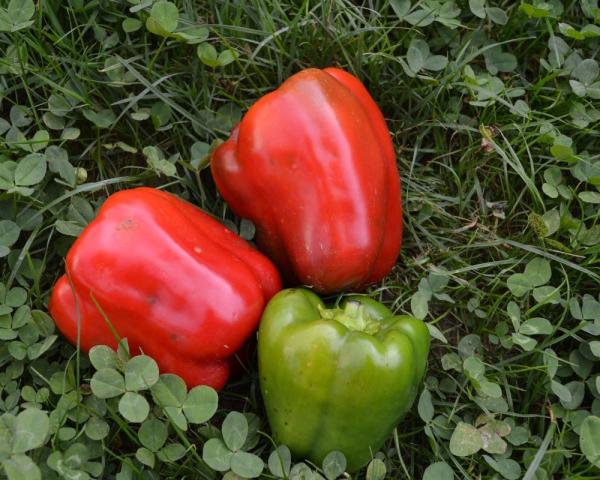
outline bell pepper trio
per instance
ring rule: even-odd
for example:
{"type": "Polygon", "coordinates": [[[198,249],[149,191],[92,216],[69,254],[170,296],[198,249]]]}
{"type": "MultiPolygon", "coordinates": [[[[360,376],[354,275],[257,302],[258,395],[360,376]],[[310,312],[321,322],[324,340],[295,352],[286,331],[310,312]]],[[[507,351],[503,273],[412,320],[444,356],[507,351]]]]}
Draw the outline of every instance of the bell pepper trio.
{"type": "Polygon", "coordinates": [[[287,286],[305,285],[322,294],[362,290],[389,273],[399,254],[402,232],[400,184],[392,142],[383,115],[361,82],[343,69],[302,70],[253,105],[228,139],[213,152],[210,166],[218,189],[236,215],[253,220],[260,252],[198,208],[166,192],[144,187],[116,193],[108,198],[97,215],[72,246],[66,258],[66,272],[54,286],[48,310],[68,340],[85,351],[98,344],[116,345],[121,337],[127,337],[132,355],[143,352],[155,358],[162,371],[180,375],[190,387],[203,384],[222,389],[228,378],[232,359],[257,329],[260,385],[270,426],[276,440],[288,446],[296,456],[319,462],[333,449],[345,454],[350,472],[366,465],[413,403],[426,368],[430,338],[424,322],[408,316],[394,316],[385,306],[365,296],[350,295],[337,307],[327,308],[316,294],[304,288],[283,288],[279,272],[287,286]]]}

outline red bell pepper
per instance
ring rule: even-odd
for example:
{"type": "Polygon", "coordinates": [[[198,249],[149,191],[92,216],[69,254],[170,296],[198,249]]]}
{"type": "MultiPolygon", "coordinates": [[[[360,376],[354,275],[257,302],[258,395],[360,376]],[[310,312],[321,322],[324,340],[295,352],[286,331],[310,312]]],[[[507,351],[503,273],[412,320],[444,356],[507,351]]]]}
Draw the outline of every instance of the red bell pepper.
{"type": "Polygon", "coordinates": [[[322,293],[330,293],[346,289],[359,290],[385,276],[395,263],[401,247],[402,223],[400,182],[393,146],[384,117],[364,86],[357,78],[339,68],[307,69],[291,77],[277,89],[257,101],[233,130],[230,138],[216,149],[212,156],[211,169],[219,191],[237,215],[251,219],[256,227],[258,245],[278,266],[288,284],[303,283],[322,293]]]}
{"type": "Polygon", "coordinates": [[[58,327],[69,341],[87,351],[94,345],[104,344],[116,347],[117,341],[111,330],[113,326],[120,337],[127,337],[132,355],[141,352],[154,357],[163,373],[176,373],[191,387],[202,383],[220,389],[228,379],[231,358],[256,329],[265,304],[281,288],[280,275],[269,260],[217,221],[190,204],[169,193],[149,188],[136,188],[111,195],[104,203],[94,221],[90,223],[68,252],[66,263],[66,274],[59,279],[52,293],[49,309],[58,327]]]}

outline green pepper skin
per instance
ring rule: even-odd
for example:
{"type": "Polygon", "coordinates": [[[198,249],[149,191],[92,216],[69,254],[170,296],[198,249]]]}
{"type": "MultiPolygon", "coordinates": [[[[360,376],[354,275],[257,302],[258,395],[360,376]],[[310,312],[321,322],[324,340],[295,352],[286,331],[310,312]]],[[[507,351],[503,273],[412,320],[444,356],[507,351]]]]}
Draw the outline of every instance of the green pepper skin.
{"type": "Polygon", "coordinates": [[[349,472],[357,470],[369,461],[412,405],[426,369],[430,338],[426,324],[410,316],[394,316],[390,310],[370,298],[356,295],[346,298],[339,309],[327,309],[316,293],[303,289],[286,289],[275,295],[268,304],[262,316],[258,334],[258,352],[260,384],[268,418],[275,440],[288,446],[297,457],[309,459],[318,465],[331,450],[341,451],[346,456],[349,472]]]}

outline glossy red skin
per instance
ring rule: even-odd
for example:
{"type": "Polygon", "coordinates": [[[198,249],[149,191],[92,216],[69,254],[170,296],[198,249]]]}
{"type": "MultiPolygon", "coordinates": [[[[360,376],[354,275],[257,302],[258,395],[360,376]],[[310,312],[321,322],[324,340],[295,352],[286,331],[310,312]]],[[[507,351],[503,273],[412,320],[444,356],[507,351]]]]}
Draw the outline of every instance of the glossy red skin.
{"type": "Polygon", "coordinates": [[[307,69],[289,78],[277,90],[262,97],[248,111],[229,139],[217,148],[212,155],[211,168],[218,189],[236,214],[252,220],[257,228],[257,244],[278,266],[288,284],[304,283],[321,293],[332,293],[348,289],[360,290],[384,277],[395,264],[401,246],[402,222],[400,181],[389,131],[382,114],[364,86],[357,78],[339,68],[307,69]]]}
{"type": "Polygon", "coordinates": [[[78,344],[85,352],[98,343],[116,347],[117,343],[94,299],[122,338],[127,337],[132,354],[146,353],[158,362],[161,373],[173,373],[182,377],[189,387],[202,384],[221,389],[229,377],[231,357],[256,330],[265,304],[281,287],[280,277],[274,265],[263,255],[211,217],[192,205],[168,193],[149,188],[136,188],[114,194],[106,200],[94,221],[90,223],[69,251],[66,260],[67,273],[58,280],[52,293],[49,310],[58,327],[71,343],[78,344]],[[80,315],[81,327],[78,341],[78,310],[80,315]],[[78,299],[76,306],[73,291],[78,299]]]}

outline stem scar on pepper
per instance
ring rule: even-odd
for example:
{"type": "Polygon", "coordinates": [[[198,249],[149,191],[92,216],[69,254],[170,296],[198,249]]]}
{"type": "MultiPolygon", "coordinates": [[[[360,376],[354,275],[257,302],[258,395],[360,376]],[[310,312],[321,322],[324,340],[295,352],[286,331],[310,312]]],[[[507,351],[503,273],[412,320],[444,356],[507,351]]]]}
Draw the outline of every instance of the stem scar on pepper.
{"type": "Polygon", "coordinates": [[[320,305],[317,307],[323,319],[336,321],[345,326],[348,330],[360,332],[370,335],[374,335],[381,330],[381,323],[378,321],[369,317],[365,310],[365,306],[356,300],[352,300],[345,303],[344,308],[336,308],[328,309],[320,305]]]}

